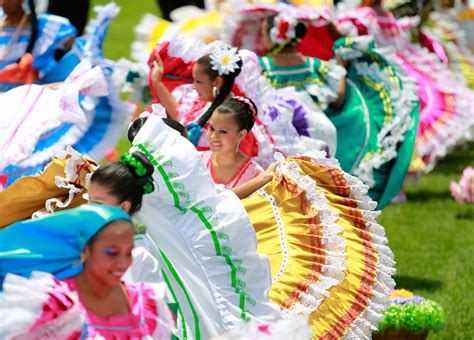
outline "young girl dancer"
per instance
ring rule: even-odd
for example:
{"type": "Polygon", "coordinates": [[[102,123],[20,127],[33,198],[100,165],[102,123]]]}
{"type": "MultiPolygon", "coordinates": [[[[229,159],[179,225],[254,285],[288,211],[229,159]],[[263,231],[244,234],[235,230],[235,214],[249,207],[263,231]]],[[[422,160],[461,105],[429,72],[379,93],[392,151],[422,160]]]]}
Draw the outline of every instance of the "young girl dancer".
{"type": "Polygon", "coordinates": [[[134,245],[132,224],[128,215],[119,208],[100,205],[88,204],[39,219],[19,222],[1,230],[2,268],[0,275],[1,281],[5,279],[0,311],[7,310],[10,299],[17,302],[15,307],[31,313],[19,313],[4,324],[2,335],[18,333],[37,338],[50,337],[71,339],[100,337],[141,338],[147,336],[165,339],[170,338],[173,318],[165,303],[161,300],[164,294],[163,288],[155,289],[145,284],[131,284],[123,282],[121,278],[132,262],[131,252],[134,245]],[[25,295],[30,297],[28,306],[17,304],[25,295]],[[79,310],[84,319],[70,317],[75,310],[79,310]],[[47,274],[40,274],[34,271],[41,271],[53,274],[59,281],[47,274]],[[27,250],[20,257],[17,252],[18,248],[27,250]],[[30,281],[10,273],[28,277],[31,275],[30,281]],[[69,292],[77,292],[78,300],[69,292]]]}

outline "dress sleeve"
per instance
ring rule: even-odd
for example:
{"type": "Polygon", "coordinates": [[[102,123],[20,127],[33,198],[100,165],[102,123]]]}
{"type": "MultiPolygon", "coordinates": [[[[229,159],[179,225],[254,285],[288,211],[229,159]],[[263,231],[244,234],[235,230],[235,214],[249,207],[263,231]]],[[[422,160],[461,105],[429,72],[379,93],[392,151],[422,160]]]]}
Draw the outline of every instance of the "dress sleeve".
{"type": "Polygon", "coordinates": [[[142,291],[145,311],[145,318],[147,323],[149,322],[155,325],[152,334],[152,339],[171,339],[173,329],[175,325],[175,319],[165,300],[166,286],[163,284],[146,284],[142,283],[140,287],[142,291]]]}
{"type": "Polygon", "coordinates": [[[7,275],[3,284],[3,290],[0,300],[0,332],[2,338],[12,336],[31,339],[45,339],[49,338],[62,339],[78,338],[81,332],[82,326],[81,310],[75,294],[70,291],[65,283],[57,281],[50,273],[34,272],[29,279],[12,274],[7,275]]]}
{"type": "Polygon", "coordinates": [[[77,35],[77,31],[70,23],[67,19],[53,15],[43,14],[38,17],[38,28],[39,36],[35,44],[33,51],[33,56],[35,57],[34,66],[43,76],[46,73],[55,66],[57,62],[54,57],[55,51],[64,47],[64,43],[69,39],[74,37],[77,35]]]}
{"type": "Polygon", "coordinates": [[[324,83],[319,87],[321,88],[317,96],[319,101],[323,103],[330,103],[337,100],[338,98],[337,94],[342,80],[345,78],[346,74],[345,68],[339,65],[334,60],[328,61],[324,61],[317,58],[312,59],[312,64],[313,72],[323,79],[324,83]]]}

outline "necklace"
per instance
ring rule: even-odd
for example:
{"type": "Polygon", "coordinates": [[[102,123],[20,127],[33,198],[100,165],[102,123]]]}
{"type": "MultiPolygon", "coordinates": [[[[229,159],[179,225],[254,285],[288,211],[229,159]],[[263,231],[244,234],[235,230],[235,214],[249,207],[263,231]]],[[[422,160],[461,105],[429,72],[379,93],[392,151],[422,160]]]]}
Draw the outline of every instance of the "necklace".
{"type": "MultiPolygon", "coordinates": [[[[9,54],[13,47],[19,39],[21,35],[21,33],[26,22],[28,17],[28,13],[24,13],[20,21],[15,28],[16,30],[15,35],[9,40],[7,44],[0,46],[0,61],[5,61],[4,58],[9,54]]],[[[4,17],[0,25],[0,35],[4,35],[4,29],[6,18],[7,17],[4,17]]]]}

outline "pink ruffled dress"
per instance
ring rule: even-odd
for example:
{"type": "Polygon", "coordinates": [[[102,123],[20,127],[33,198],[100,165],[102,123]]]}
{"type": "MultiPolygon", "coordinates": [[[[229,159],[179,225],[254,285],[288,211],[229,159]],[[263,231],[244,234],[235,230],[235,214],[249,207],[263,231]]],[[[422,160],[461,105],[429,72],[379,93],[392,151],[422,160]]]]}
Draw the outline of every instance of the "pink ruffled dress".
{"type": "MultiPolygon", "coordinates": [[[[89,338],[100,336],[106,339],[112,339],[116,340],[127,339],[140,339],[146,336],[152,336],[153,339],[170,339],[170,327],[173,323],[173,319],[169,310],[166,304],[157,298],[155,291],[152,287],[144,283],[134,284],[123,282],[128,293],[130,311],[128,314],[105,317],[100,317],[90,312],[86,311],[80,303],[80,307],[85,320],[82,337],[89,338]]],[[[77,292],[77,287],[73,278],[64,281],[69,287],[70,291],[77,292]]]]}
{"type": "Polygon", "coordinates": [[[81,303],[77,293],[77,289],[74,277],[60,282],[50,274],[42,272],[33,272],[31,278],[26,278],[12,274],[7,275],[3,284],[2,300],[0,298],[0,338],[14,338],[44,340],[55,339],[65,339],[69,340],[84,339],[104,339],[108,340],[143,339],[171,339],[171,331],[175,324],[173,316],[164,300],[165,290],[164,285],[132,284],[123,282],[127,291],[129,302],[129,313],[103,318],[88,312],[81,303]]]}
{"type": "Polygon", "coordinates": [[[221,183],[215,176],[213,168],[212,163],[214,159],[214,154],[210,151],[206,151],[200,153],[202,159],[205,165],[209,171],[212,179],[216,184],[220,184],[224,185],[226,189],[232,189],[236,187],[245,183],[254,178],[264,171],[262,167],[258,164],[251,158],[248,158],[246,162],[242,165],[230,180],[226,183],[221,183]]]}

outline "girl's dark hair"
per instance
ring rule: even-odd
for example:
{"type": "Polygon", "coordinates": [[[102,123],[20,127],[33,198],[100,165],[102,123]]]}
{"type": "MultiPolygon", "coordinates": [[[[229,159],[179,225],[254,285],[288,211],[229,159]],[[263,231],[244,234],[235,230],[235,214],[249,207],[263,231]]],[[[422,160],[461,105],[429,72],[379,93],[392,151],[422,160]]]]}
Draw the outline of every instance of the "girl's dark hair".
{"type": "MultiPolygon", "coordinates": [[[[300,40],[305,36],[307,32],[307,28],[305,24],[299,21],[297,25],[295,27],[295,37],[287,42],[286,44],[282,45],[278,45],[278,44],[269,51],[270,54],[275,53],[275,51],[283,51],[286,47],[293,46],[299,43],[300,40]]],[[[268,17],[267,16],[266,22],[267,20],[267,34],[270,38],[270,31],[274,26],[274,19],[278,16],[276,15],[272,15],[268,17]]]]}
{"type": "Polygon", "coordinates": [[[170,118],[166,117],[164,118],[162,118],[166,125],[167,125],[173,129],[180,133],[181,136],[187,139],[188,137],[188,133],[185,127],[179,122],[170,118]]]}
{"type": "Polygon", "coordinates": [[[144,186],[147,185],[152,184],[152,175],[154,171],[154,166],[143,153],[136,151],[131,154],[143,167],[146,171],[145,175],[139,176],[136,173],[135,168],[128,163],[123,164],[121,161],[115,161],[99,167],[93,174],[90,181],[101,185],[107,189],[110,194],[115,196],[119,202],[130,201],[131,205],[130,216],[140,210],[142,202],[142,198],[145,191],[144,186]]]}
{"type": "MultiPolygon", "coordinates": [[[[137,117],[130,126],[128,130],[127,136],[129,141],[132,143],[134,139],[147,120],[147,117],[137,117]]],[[[169,118],[165,117],[166,118],[162,118],[166,125],[179,132],[183,137],[187,139],[188,138],[188,134],[186,128],[180,123],[179,122],[169,118]]]]}
{"type": "Polygon", "coordinates": [[[250,98],[237,97],[237,98],[233,98],[217,107],[216,111],[220,113],[228,114],[232,114],[239,128],[239,131],[244,129],[250,132],[252,129],[255,123],[257,111],[257,108],[254,102],[250,98]],[[243,100],[239,100],[238,98],[242,98],[243,100]]]}
{"type": "Polygon", "coordinates": [[[38,23],[35,5],[35,0],[25,0],[23,1],[27,1],[31,11],[31,18],[30,16],[31,24],[31,34],[29,42],[27,46],[26,53],[32,53],[33,50],[38,37],[38,23]]]}
{"type": "MultiPolygon", "coordinates": [[[[235,78],[240,74],[242,66],[242,60],[237,61],[238,69],[231,73],[227,75],[220,75],[224,80],[223,86],[219,90],[219,94],[215,98],[211,105],[201,116],[198,120],[197,123],[203,127],[207,122],[216,108],[224,102],[224,101],[231,92],[234,84],[235,78]]],[[[219,75],[217,71],[212,69],[211,58],[210,54],[207,54],[197,60],[196,64],[202,66],[204,73],[209,76],[212,81],[219,75]]]]}

